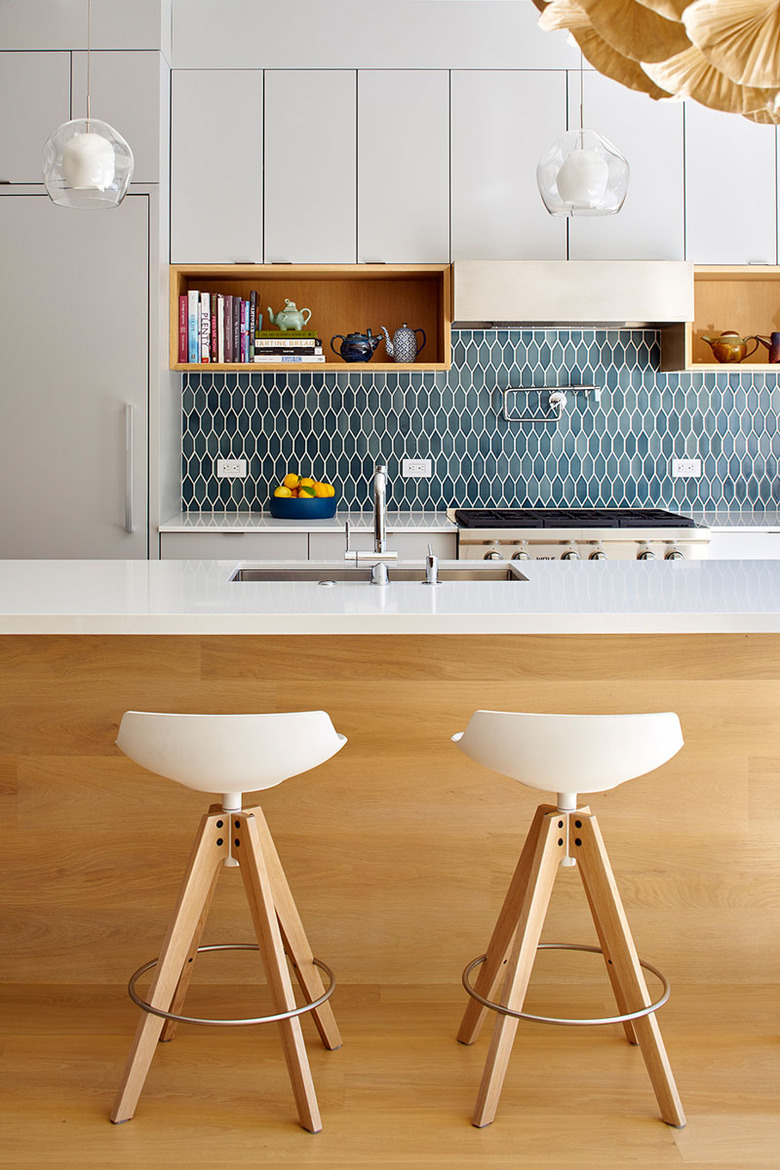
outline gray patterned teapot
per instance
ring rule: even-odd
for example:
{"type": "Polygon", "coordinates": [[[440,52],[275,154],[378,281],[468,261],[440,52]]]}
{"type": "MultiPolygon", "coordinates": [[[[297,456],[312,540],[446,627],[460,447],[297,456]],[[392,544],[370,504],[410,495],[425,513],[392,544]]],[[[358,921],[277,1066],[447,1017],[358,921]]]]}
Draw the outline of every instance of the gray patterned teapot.
{"type": "Polygon", "coordinates": [[[418,353],[422,351],[426,342],[426,335],[422,328],[412,329],[404,322],[402,326],[396,330],[391,341],[386,327],[381,326],[385,339],[386,349],[389,357],[394,361],[400,363],[410,363],[414,362],[418,353]],[[422,334],[422,341],[418,348],[417,339],[417,333],[422,334]]]}

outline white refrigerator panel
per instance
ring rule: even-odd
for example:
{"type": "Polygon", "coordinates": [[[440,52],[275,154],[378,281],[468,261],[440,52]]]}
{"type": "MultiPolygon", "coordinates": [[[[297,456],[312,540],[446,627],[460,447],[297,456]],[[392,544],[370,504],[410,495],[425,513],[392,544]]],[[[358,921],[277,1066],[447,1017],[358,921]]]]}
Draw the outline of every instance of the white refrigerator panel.
{"type": "Polygon", "coordinates": [[[0,247],[3,258],[3,279],[0,283],[0,351],[3,355],[0,394],[0,556],[6,558],[144,558],[147,551],[148,250],[148,196],[131,194],[116,210],[94,213],[57,207],[45,196],[2,193],[0,200],[0,247]]]}

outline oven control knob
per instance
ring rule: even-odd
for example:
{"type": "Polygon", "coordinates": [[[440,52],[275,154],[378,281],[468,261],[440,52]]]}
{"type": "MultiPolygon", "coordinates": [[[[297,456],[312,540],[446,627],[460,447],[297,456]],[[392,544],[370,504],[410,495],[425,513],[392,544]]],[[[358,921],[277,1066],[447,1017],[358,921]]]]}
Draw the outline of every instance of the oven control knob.
{"type": "Polygon", "coordinates": [[[494,550],[485,554],[483,560],[502,560],[504,559],[500,552],[494,550]]]}
{"type": "Polygon", "coordinates": [[[579,560],[580,556],[578,552],[574,549],[568,549],[562,554],[561,559],[566,560],[579,560]]]}
{"type": "Polygon", "coordinates": [[[684,553],[677,549],[673,549],[667,552],[664,559],[667,560],[674,560],[685,559],[684,553]]]}
{"type": "Polygon", "coordinates": [[[523,549],[518,551],[513,554],[511,559],[514,560],[526,561],[531,559],[529,554],[527,550],[523,549]]]}
{"type": "Polygon", "coordinates": [[[589,560],[604,560],[608,559],[606,553],[602,550],[596,550],[590,554],[589,560]]]}
{"type": "Polygon", "coordinates": [[[643,549],[638,553],[637,558],[639,560],[655,560],[656,556],[654,552],[650,549],[643,549]]]}

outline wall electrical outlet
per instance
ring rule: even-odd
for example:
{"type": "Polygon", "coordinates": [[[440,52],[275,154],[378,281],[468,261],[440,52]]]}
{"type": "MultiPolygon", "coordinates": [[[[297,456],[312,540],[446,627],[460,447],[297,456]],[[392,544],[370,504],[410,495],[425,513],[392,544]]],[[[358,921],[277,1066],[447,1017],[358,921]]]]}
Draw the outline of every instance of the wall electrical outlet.
{"type": "Polygon", "coordinates": [[[701,475],[701,460],[697,458],[689,459],[672,459],[671,464],[671,473],[673,478],[699,478],[701,475]]]}
{"type": "Polygon", "coordinates": [[[402,462],[402,476],[405,478],[430,478],[432,475],[432,461],[429,459],[404,459],[402,462]]]}
{"type": "Polygon", "coordinates": [[[216,474],[218,478],[241,478],[246,476],[247,472],[247,463],[246,459],[241,458],[239,459],[218,459],[216,462],[216,474]]]}

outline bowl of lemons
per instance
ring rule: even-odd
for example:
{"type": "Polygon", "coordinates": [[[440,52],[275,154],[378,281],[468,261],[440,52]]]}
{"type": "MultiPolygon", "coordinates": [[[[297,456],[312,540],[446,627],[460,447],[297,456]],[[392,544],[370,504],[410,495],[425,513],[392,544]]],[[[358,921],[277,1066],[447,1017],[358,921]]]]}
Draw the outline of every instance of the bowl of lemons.
{"type": "Polygon", "coordinates": [[[281,483],[273,490],[270,500],[270,511],[272,516],[279,519],[306,520],[332,518],[336,513],[336,495],[334,485],[290,472],[285,475],[281,483]]]}

